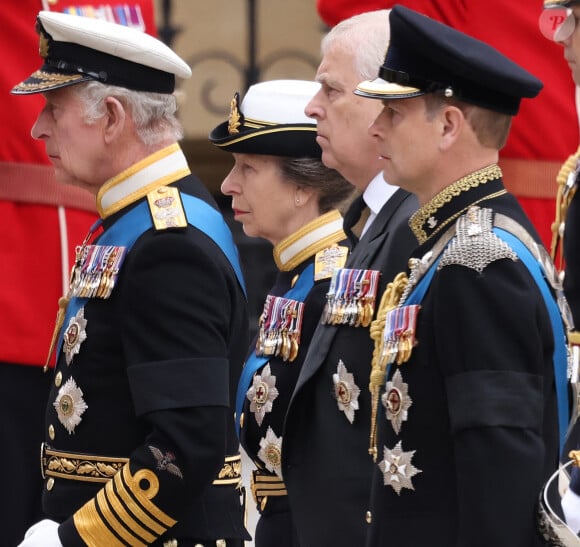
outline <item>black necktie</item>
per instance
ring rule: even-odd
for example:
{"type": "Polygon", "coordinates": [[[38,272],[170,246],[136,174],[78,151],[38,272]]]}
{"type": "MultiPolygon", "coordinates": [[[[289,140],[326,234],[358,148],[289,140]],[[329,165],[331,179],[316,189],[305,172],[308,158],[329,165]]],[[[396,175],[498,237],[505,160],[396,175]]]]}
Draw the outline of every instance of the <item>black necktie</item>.
{"type": "Polygon", "coordinates": [[[358,243],[362,230],[370,214],[370,210],[361,195],[354,200],[344,215],[343,227],[347,236],[353,245],[358,243]]]}

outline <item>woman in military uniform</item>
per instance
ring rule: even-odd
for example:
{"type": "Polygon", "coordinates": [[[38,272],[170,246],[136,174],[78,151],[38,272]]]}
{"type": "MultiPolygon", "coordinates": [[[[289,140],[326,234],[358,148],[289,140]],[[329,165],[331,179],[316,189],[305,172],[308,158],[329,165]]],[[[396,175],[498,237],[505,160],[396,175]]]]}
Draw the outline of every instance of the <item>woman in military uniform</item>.
{"type": "Polygon", "coordinates": [[[233,101],[229,120],[216,127],[209,137],[213,143],[234,154],[235,164],[221,185],[222,192],[231,197],[235,220],[240,221],[247,236],[265,238],[274,245],[273,253],[278,272],[275,283],[266,298],[256,339],[252,345],[239,383],[236,409],[242,445],[257,467],[252,473],[252,491],[260,515],[255,540],[256,547],[297,545],[281,469],[282,430],[287,407],[311,338],[323,310],[333,270],[344,265],[348,251],[340,213],[336,208],[351,196],[352,188],[336,171],[326,168],[321,161],[321,151],[316,141],[316,124],[304,115],[304,107],[319,88],[319,83],[281,79],[251,86],[239,108],[237,93],[233,101]]]}

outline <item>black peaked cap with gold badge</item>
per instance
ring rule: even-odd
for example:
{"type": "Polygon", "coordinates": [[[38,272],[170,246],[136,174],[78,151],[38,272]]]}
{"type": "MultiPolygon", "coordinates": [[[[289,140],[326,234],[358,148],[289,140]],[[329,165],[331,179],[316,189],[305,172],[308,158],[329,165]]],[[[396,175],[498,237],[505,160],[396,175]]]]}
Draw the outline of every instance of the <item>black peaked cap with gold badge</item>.
{"type": "Polygon", "coordinates": [[[44,92],[92,80],[138,91],[169,93],[174,92],[176,77],[189,79],[192,70],[183,60],[161,41],[139,30],[97,19],[61,13],[42,11],[37,15],[37,31],[40,37],[39,53],[44,63],[40,68],[12,89],[11,93],[24,95],[44,92]]]}
{"type": "Polygon", "coordinates": [[[235,93],[231,102],[229,119],[216,127],[210,132],[209,140],[220,149],[235,153],[257,154],[299,158],[303,157],[320,158],[322,153],[316,141],[317,129],[315,120],[306,116],[304,110],[310,100],[320,88],[320,84],[314,81],[296,80],[272,80],[251,85],[240,104],[240,93],[235,93]]]}
{"type": "Polygon", "coordinates": [[[544,0],[544,8],[548,9],[549,8],[565,8],[580,4],[580,0],[544,0]]]}
{"type": "Polygon", "coordinates": [[[409,98],[430,93],[441,93],[459,100],[498,112],[513,115],[517,114],[521,99],[535,97],[543,87],[542,82],[521,67],[487,44],[426,16],[402,6],[395,6],[389,14],[391,37],[386,57],[377,79],[360,83],[355,91],[357,95],[377,99],[394,99],[409,98]]]}

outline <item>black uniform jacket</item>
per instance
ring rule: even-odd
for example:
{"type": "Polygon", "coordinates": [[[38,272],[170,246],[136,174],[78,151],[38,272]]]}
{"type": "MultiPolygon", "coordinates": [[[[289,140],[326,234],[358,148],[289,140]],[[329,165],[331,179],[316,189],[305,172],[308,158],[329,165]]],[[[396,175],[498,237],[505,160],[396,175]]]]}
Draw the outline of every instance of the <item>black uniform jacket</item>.
{"type": "MultiPolygon", "coordinates": [[[[378,456],[373,479],[371,502],[372,522],[367,546],[428,547],[529,547],[541,544],[535,530],[535,507],[541,489],[558,462],[558,420],[553,365],[554,338],[548,312],[537,285],[521,260],[492,255],[491,248],[477,249],[460,250],[461,259],[452,261],[437,270],[421,303],[416,330],[417,343],[407,363],[392,366],[386,381],[392,381],[396,372],[401,375],[398,391],[405,394],[407,413],[397,434],[394,420],[388,419],[386,397],[378,405],[378,456]],[[480,272],[474,266],[484,252],[490,252],[480,272]],[[400,489],[392,487],[399,478],[400,489]]],[[[539,238],[515,198],[506,193],[500,178],[478,185],[453,184],[458,192],[443,191],[414,216],[411,223],[421,243],[412,256],[423,258],[462,212],[472,203],[514,219],[541,245],[539,238]]]]}
{"type": "MultiPolygon", "coordinates": [[[[262,449],[268,442],[268,429],[281,441],[286,410],[313,335],[325,305],[332,270],[330,267],[326,276],[319,280],[314,280],[314,270],[308,270],[303,274],[309,276],[312,286],[304,300],[303,316],[298,353],[293,361],[283,360],[281,356],[274,356],[254,374],[254,382],[261,380],[261,388],[264,389],[264,382],[269,382],[271,389],[265,388],[272,408],[261,415],[251,408],[251,393],[247,394],[244,404],[243,423],[241,430],[241,441],[246,452],[255,463],[260,474],[282,480],[281,469],[268,470],[269,463],[262,449]]],[[[341,256],[344,260],[336,266],[344,265],[350,245],[342,228],[342,219],[337,211],[333,211],[316,219],[299,230],[301,237],[305,242],[302,246],[294,245],[292,256],[287,256],[284,264],[280,264],[275,284],[268,294],[275,296],[282,296],[290,290],[304,270],[314,264],[316,255],[338,244],[342,249],[341,256]],[[315,229],[318,236],[315,240],[312,235],[315,229]],[[320,225],[324,222],[324,232],[320,225]]],[[[262,514],[261,527],[271,513],[289,512],[286,496],[268,496],[267,501],[258,495],[258,507],[262,514]]],[[[290,541],[287,530],[280,528],[278,515],[275,526],[279,528],[278,544],[290,541]]],[[[291,520],[288,515],[286,523],[291,530],[291,520]]],[[[250,350],[254,351],[256,345],[252,345],[250,350]]],[[[278,245],[273,251],[277,254],[278,245]]],[[[284,488],[281,484],[278,489],[284,488]]],[[[291,238],[297,238],[295,234],[291,238]]]]}
{"type": "MultiPolygon", "coordinates": [[[[282,468],[291,508],[301,547],[329,546],[338,547],[363,546],[366,528],[365,513],[368,507],[368,494],[373,464],[367,453],[370,413],[368,383],[373,345],[367,327],[320,325],[316,329],[289,406],[283,435],[282,468]],[[340,360],[359,388],[358,407],[352,424],[339,408],[334,393],[333,376],[336,372],[340,360]]],[[[378,295],[382,293],[385,283],[406,266],[408,257],[416,241],[406,222],[417,207],[415,197],[398,189],[382,208],[368,230],[354,248],[347,263],[348,268],[381,270],[378,295]]]]}
{"type": "MultiPolygon", "coordinates": [[[[63,350],[58,357],[47,408],[45,468],[48,474],[42,502],[48,517],[62,523],[58,533],[65,547],[81,545],[159,545],[171,538],[217,539],[246,537],[236,485],[212,485],[213,480],[232,476],[226,457],[239,454],[233,419],[235,389],[248,343],[246,300],[231,265],[215,242],[198,229],[188,224],[185,228],[156,230],[151,228],[140,235],[126,257],[112,293],[107,299],[89,298],[84,307],[85,337],[68,365],[63,350]],[[75,415],[81,420],[65,421],[75,415]]],[[[187,172],[177,176],[169,171],[163,181],[216,207],[206,188],[187,171],[184,156],[178,162],[187,172]]],[[[110,230],[127,209],[142,202],[128,196],[122,209],[103,219],[104,231],[110,230]]],[[[146,178],[143,184],[160,184],[146,178]]]]}

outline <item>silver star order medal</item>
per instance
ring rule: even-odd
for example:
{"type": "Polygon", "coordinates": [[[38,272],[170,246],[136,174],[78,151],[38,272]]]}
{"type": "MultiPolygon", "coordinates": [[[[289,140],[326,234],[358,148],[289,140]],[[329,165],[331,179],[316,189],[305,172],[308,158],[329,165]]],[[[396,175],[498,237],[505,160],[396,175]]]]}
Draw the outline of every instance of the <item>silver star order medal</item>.
{"type": "Polygon", "coordinates": [[[71,363],[74,355],[79,353],[81,344],[87,339],[86,330],[87,321],[84,317],[84,307],[81,307],[77,312],[75,316],[71,318],[67,327],[63,335],[63,348],[65,353],[65,357],[67,365],[71,363]]]}
{"type": "Polygon", "coordinates": [[[82,420],[81,417],[88,407],[83,398],[83,392],[77,385],[72,376],[59,390],[57,397],[53,404],[60,422],[65,427],[69,434],[73,434],[76,427],[82,420]]]}
{"type": "Polygon", "coordinates": [[[342,360],[339,360],[337,367],[337,372],[333,374],[334,391],[338,407],[345,415],[349,422],[352,424],[355,416],[355,411],[359,409],[358,397],[360,393],[360,388],[355,384],[353,374],[348,372],[342,360]]]}
{"type": "Polygon", "coordinates": [[[276,381],[276,377],[271,374],[270,364],[267,364],[262,370],[262,374],[255,374],[253,380],[253,384],[248,390],[246,396],[250,402],[250,410],[254,415],[258,425],[261,425],[266,413],[271,411],[273,407],[273,401],[278,397],[279,393],[275,385],[276,381]]]}
{"type": "Polygon", "coordinates": [[[267,469],[282,478],[281,465],[282,437],[277,437],[271,427],[268,427],[266,434],[267,435],[260,440],[260,449],[257,456],[264,462],[267,469]]]}
{"type": "Polygon", "coordinates": [[[386,417],[391,423],[396,434],[399,434],[402,426],[402,422],[407,420],[408,416],[408,410],[412,404],[412,400],[408,393],[408,384],[404,383],[400,371],[397,370],[390,381],[386,382],[386,389],[381,398],[382,403],[386,409],[386,417]]]}
{"type": "Polygon", "coordinates": [[[402,441],[399,441],[393,450],[384,447],[384,459],[378,464],[384,476],[384,485],[390,485],[399,496],[403,488],[414,490],[411,478],[422,471],[410,463],[416,451],[404,452],[402,449],[402,441]]]}

